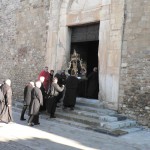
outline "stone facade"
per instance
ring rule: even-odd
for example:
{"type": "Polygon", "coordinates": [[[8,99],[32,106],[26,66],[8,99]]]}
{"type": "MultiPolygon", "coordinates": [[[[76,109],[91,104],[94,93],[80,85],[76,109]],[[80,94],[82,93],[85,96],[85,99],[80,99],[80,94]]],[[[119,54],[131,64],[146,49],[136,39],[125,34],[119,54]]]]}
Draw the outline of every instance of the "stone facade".
{"type": "Polygon", "coordinates": [[[23,91],[25,84],[31,80],[36,80],[39,73],[43,68],[45,64],[45,53],[46,49],[48,24],[49,11],[49,7],[50,3],[49,0],[31,0],[27,1],[23,0],[13,0],[9,2],[3,0],[0,5],[2,12],[1,11],[2,20],[0,24],[1,41],[0,48],[2,60],[0,68],[0,72],[1,80],[8,78],[12,79],[12,85],[15,99],[23,99],[23,91]]]}
{"type": "Polygon", "coordinates": [[[50,11],[56,13],[54,18],[52,12],[50,15],[50,21],[49,25],[50,27],[48,33],[49,34],[48,39],[47,52],[46,56],[50,56],[50,59],[47,59],[47,64],[49,64],[50,68],[54,68],[55,70],[59,70],[63,68],[66,68],[70,53],[71,36],[71,32],[70,27],[78,25],[78,26],[82,25],[96,22],[100,22],[99,33],[99,48],[98,52],[99,64],[98,62],[99,68],[99,80],[100,90],[99,99],[104,101],[105,106],[109,108],[117,110],[118,108],[118,100],[119,80],[121,52],[122,38],[123,25],[124,17],[124,0],[117,1],[115,0],[79,0],[75,1],[71,0],[55,1],[51,0],[51,6],[50,11]]]}
{"type": "Polygon", "coordinates": [[[23,0],[13,0],[9,2],[2,0],[0,7],[0,19],[2,20],[0,23],[0,57],[3,61],[1,62],[0,71],[1,81],[7,78],[11,78],[13,83],[14,99],[23,99],[23,87],[28,81],[37,79],[38,74],[45,65],[55,70],[66,69],[70,54],[71,34],[71,27],[73,26],[87,24],[96,22],[100,22],[99,31],[99,47],[98,52],[99,64],[99,100],[104,102],[105,107],[119,111],[131,117],[136,119],[143,124],[147,125],[150,121],[150,79],[149,75],[150,57],[150,45],[149,40],[150,26],[149,28],[150,21],[149,12],[150,2],[147,0],[68,0],[31,0],[27,1],[23,0]]]}
{"type": "Polygon", "coordinates": [[[150,126],[150,25],[149,27],[150,21],[150,16],[148,15],[150,12],[150,1],[146,0],[141,1],[139,0],[127,0],[126,2],[125,13],[124,28],[124,32],[122,50],[121,74],[120,77],[120,89],[119,93],[120,111],[131,117],[136,119],[137,120],[141,123],[146,125],[149,124],[150,126]]]}

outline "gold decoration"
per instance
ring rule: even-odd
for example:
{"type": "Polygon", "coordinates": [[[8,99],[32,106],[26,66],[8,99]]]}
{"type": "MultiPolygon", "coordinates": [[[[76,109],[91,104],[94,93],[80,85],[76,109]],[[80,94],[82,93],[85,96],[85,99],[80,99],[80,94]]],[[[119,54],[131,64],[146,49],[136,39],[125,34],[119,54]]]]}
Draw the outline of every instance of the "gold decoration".
{"type": "Polygon", "coordinates": [[[69,71],[70,69],[70,74],[72,75],[79,76],[83,76],[84,75],[85,77],[87,70],[86,72],[86,67],[87,67],[86,63],[82,61],[84,60],[80,59],[80,54],[77,53],[75,49],[72,55],[71,54],[71,59],[69,63],[69,66],[67,70],[69,71]]]}

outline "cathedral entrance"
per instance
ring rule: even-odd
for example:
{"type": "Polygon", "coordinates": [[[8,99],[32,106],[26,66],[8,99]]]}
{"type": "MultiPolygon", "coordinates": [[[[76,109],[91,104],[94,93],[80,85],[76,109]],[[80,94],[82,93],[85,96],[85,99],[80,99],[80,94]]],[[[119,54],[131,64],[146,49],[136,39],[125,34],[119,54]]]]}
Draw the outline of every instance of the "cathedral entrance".
{"type": "MultiPolygon", "coordinates": [[[[87,79],[88,75],[92,72],[94,67],[98,67],[98,51],[99,41],[98,37],[99,33],[99,23],[95,23],[95,24],[86,25],[73,27],[70,29],[72,29],[71,40],[71,49],[70,53],[72,57],[75,51],[78,55],[79,53],[79,58],[81,61],[81,67],[79,67],[78,68],[78,76],[80,79],[80,84],[78,92],[78,96],[83,97],[88,97],[87,93],[89,84],[89,82],[87,79]],[[82,69],[83,67],[85,72],[84,78],[82,78],[82,69]]],[[[91,98],[98,98],[98,89],[97,90],[97,94],[90,97],[91,98]]],[[[96,87],[98,88],[98,86],[96,87]]],[[[79,65],[77,64],[79,66],[80,64],[79,65]]]]}

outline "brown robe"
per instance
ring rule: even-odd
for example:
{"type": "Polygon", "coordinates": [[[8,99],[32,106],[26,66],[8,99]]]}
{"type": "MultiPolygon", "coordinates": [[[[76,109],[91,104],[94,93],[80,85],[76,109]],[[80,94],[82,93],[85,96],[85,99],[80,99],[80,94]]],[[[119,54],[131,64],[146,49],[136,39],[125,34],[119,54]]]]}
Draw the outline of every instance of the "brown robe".
{"type": "Polygon", "coordinates": [[[66,81],[66,88],[65,95],[63,101],[63,105],[66,107],[74,107],[76,103],[77,90],[78,86],[78,79],[74,76],[69,76],[66,81]]]}
{"type": "Polygon", "coordinates": [[[41,91],[38,87],[34,87],[31,93],[31,102],[29,108],[29,115],[38,115],[39,113],[40,105],[43,105],[43,96],[41,91]]]}
{"type": "Polygon", "coordinates": [[[10,86],[5,83],[5,84],[2,85],[2,91],[4,95],[4,101],[2,103],[2,109],[0,115],[0,120],[4,122],[8,123],[12,121],[13,121],[12,112],[12,90],[10,86]]]}

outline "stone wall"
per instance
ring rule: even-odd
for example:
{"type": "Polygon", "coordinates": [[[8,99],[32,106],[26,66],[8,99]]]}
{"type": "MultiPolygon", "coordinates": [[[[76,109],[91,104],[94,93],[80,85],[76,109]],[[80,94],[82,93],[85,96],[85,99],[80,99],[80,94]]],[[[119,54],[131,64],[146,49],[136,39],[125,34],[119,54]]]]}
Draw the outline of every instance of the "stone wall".
{"type": "Polygon", "coordinates": [[[125,20],[124,25],[124,32],[122,50],[122,62],[121,66],[120,89],[120,98],[119,96],[120,103],[119,108],[120,106],[120,112],[122,112],[132,118],[136,119],[141,123],[145,125],[149,124],[150,126],[150,15],[149,17],[150,11],[150,1],[146,0],[126,0],[125,20]]]}
{"type": "Polygon", "coordinates": [[[0,72],[1,80],[8,78],[12,79],[12,84],[14,99],[22,99],[23,93],[23,89],[26,83],[30,80],[36,80],[39,73],[43,68],[45,64],[45,55],[47,39],[47,35],[48,25],[47,27],[49,12],[49,6],[50,0],[31,0],[27,1],[23,0],[13,0],[8,2],[3,0],[0,5],[2,12],[1,14],[2,18],[0,25],[1,41],[0,48],[1,55],[0,55],[2,62],[1,61],[0,72]]]}
{"type": "Polygon", "coordinates": [[[12,62],[13,62],[13,54],[16,49],[15,45],[16,43],[16,17],[15,17],[17,9],[18,9],[19,5],[19,0],[14,1],[16,0],[9,2],[4,0],[0,2],[0,51],[1,55],[0,56],[1,61],[0,66],[0,82],[1,82],[6,78],[10,78],[12,75],[12,69],[14,65],[12,62]]]}

